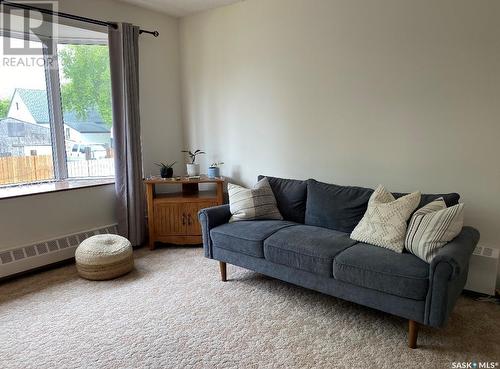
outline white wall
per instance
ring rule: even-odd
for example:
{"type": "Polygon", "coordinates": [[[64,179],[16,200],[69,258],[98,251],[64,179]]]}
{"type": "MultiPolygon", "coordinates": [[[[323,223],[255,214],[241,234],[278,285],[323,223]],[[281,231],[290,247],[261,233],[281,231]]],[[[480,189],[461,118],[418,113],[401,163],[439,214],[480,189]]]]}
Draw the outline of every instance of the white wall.
{"type": "Polygon", "coordinates": [[[78,142],[88,143],[91,144],[95,144],[99,143],[105,145],[111,145],[111,134],[109,133],[81,133],[75,130],[71,130],[70,136],[71,140],[75,140],[78,139],[78,142]],[[80,136],[79,138],[77,135],[78,133],[80,136]],[[75,136],[72,135],[75,134],[75,136]]]}
{"type": "MultiPolygon", "coordinates": [[[[169,16],[152,11],[109,0],[59,0],[59,11],[106,20],[131,22],[149,30],[158,30],[161,34],[158,39],[148,35],[140,35],[140,82],[143,153],[145,174],[158,171],[152,162],[181,160],[182,136],[181,120],[178,39],[178,20],[169,16]]],[[[101,187],[84,189],[5,200],[0,200],[0,250],[5,249],[88,229],[115,222],[114,209],[114,187],[110,185],[101,187]]]]}
{"type": "Polygon", "coordinates": [[[33,150],[36,151],[36,155],[40,156],[45,155],[52,155],[52,146],[46,145],[48,146],[41,145],[37,145],[35,146],[23,146],[24,152],[23,156],[31,156],[33,150]]]}
{"type": "Polygon", "coordinates": [[[36,124],[36,122],[29,110],[17,91],[12,98],[7,116],[11,118],[17,119],[22,121],[36,124]]]}
{"type": "Polygon", "coordinates": [[[466,205],[466,222],[481,230],[482,244],[500,247],[500,166],[498,162],[500,155],[500,2],[495,0],[472,1],[468,0],[248,0],[236,4],[181,19],[180,36],[185,139],[191,148],[202,148],[208,152],[207,160],[216,159],[225,161],[222,173],[235,181],[251,185],[259,173],[286,177],[313,178],[329,182],[373,187],[382,182],[392,191],[459,192],[466,205]]]}
{"type": "Polygon", "coordinates": [[[0,250],[8,249],[33,243],[52,239],[60,236],[116,223],[114,205],[114,185],[105,185],[97,187],[66,191],[0,200],[0,229],[1,239],[0,250]]]}

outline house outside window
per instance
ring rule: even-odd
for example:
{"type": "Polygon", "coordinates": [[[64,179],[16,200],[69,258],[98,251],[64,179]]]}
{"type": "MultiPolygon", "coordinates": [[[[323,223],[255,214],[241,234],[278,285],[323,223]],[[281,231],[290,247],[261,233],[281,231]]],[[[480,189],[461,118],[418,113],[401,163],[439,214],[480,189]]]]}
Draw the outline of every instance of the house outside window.
{"type": "MultiPolygon", "coordinates": [[[[0,106],[7,108],[0,109],[0,186],[72,179],[82,179],[114,176],[114,164],[112,144],[111,87],[109,68],[109,57],[107,43],[107,34],[68,26],[60,24],[58,32],[59,40],[51,62],[47,61],[49,56],[42,52],[34,57],[43,59],[46,63],[35,63],[31,65],[0,65],[0,72],[0,106]],[[73,150],[76,144],[77,150],[73,150]]],[[[22,45],[24,35],[0,29],[0,60],[5,57],[3,48],[4,38],[9,38],[9,43],[22,45]]],[[[33,40],[29,43],[37,45],[43,50],[43,40],[33,40]]]]}

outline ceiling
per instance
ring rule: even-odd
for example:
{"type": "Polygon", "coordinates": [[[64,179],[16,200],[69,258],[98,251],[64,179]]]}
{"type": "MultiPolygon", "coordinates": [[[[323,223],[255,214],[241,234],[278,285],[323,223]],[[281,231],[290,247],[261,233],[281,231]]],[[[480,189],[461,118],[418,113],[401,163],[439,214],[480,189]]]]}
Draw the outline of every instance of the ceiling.
{"type": "Polygon", "coordinates": [[[175,16],[180,17],[192,14],[198,12],[222,6],[238,2],[244,0],[120,0],[120,1],[136,5],[142,7],[163,12],[175,16]]]}

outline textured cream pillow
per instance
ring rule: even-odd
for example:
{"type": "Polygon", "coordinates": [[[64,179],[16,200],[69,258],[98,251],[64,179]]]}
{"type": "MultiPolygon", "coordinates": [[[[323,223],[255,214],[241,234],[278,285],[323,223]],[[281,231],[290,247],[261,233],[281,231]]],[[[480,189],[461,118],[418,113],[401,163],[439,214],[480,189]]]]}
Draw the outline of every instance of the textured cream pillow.
{"type": "Polygon", "coordinates": [[[230,207],[230,211],[232,215],[229,222],[244,220],[256,220],[261,219],[282,220],[283,218],[278,209],[276,199],[268,181],[267,177],[263,177],[251,190],[231,183],[228,184],[228,191],[230,207]]]}
{"type": "Polygon", "coordinates": [[[403,252],[408,219],[419,204],[421,195],[420,192],[415,192],[397,199],[380,184],[370,198],[368,203],[368,207],[362,219],[352,232],[350,237],[355,240],[387,248],[399,253],[403,252]]]}
{"type": "Polygon", "coordinates": [[[407,250],[423,260],[430,263],[439,249],[458,235],[463,227],[463,210],[464,204],[460,204],[447,208],[443,198],[439,198],[417,210],[413,215],[409,224],[404,246],[407,250]]]}

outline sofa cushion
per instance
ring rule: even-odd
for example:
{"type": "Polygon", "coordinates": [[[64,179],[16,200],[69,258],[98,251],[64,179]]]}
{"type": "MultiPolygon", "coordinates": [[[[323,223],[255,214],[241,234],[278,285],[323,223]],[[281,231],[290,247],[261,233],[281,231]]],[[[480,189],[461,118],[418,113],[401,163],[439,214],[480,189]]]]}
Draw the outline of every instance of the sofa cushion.
{"type": "MultiPolygon", "coordinates": [[[[438,198],[442,197],[445,202],[447,207],[450,207],[458,204],[460,197],[459,193],[450,193],[446,194],[421,194],[420,202],[417,208],[418,209],[438,199],[438,198]]],[[[408,195],[408,193],[391,193],[397,199],[403,196],[408,195]]]]}
{"type": "Polygon", "coordinates": [[[285,228],[278,231],[264,241],[264,255],[267,260],[275,263],[295,268],[330,277],[332,276],[332,266],[333,258],[340,252],[356,243],[345,233],[318,227],[305,225],[298,225],[285,228]]]}
{"type": "MultiPolygon", "coordinates": [[[[306,207],[307,187],[307,181],[280,178],[267,176],[268,180],[276,199],[279,211],[285,220],[287,220],[299,223],[304,223],[306,207]]],[[[265,176],[259,175],[258,179],[259,181],[265,176]]]]}
{"type": "Polygon", "coordinates": [[[333,263],[333,275],[335,279],[355,285],[383,292],[402,297],[418,300],[425,300],[428,289],[429,265],[414,255],[409,253],[396,253],[388,249],[382,248],[375,246],[361,243],[351,247],[337,255],[333,263]]]}
{"type": "Polygon", "coordinates": [[[244,221],[224,224],[214,228],[210,232],[210,236],[212,240],[214,247],[219,247],[224,249],[241,253],[251,256],[260,258],[264,258],[263,249],[263,241],[277,231],[281,229],[295,225],[295,223],[286,221],[268,220],[261,220],[257,221],[244,221]]]}
{"type": "Polygon", "coordinates": [[[366,211],[369,199],[374,190],[360,187],[344,186],[319,182],[313,179],[308,180],[307,195],[307,201],[305,219],[305,224],[324,227],[343,232],[350,233],[356,226],[362,218],[366,211]]]}

